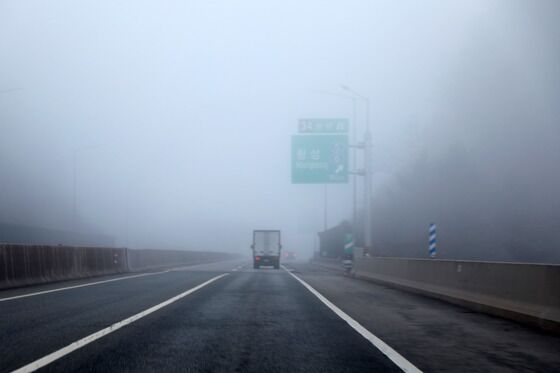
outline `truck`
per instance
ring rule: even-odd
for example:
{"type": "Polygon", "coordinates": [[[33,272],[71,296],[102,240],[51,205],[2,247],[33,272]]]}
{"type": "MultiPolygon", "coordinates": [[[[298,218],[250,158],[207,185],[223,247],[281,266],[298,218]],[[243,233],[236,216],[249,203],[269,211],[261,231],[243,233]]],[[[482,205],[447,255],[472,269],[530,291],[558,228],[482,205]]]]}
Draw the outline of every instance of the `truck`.
{"type": "Polygon", "coordinates": [[[262,266],[272,266],[276,269],[279,269],[282,245],[281,244],[281,234],[280,230],[253,230],[253,242],[251,246],[253,253],[253,268],[258,269],[262,266]]]}

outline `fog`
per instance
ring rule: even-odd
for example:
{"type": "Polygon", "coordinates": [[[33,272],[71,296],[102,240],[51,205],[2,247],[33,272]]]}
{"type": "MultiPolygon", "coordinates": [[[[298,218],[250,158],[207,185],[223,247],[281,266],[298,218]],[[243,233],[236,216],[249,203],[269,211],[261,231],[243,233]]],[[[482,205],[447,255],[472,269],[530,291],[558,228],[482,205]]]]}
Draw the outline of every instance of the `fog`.
{"type": "MultiPolygon", "coordinates": [[[[316,233],[323,229],[323,186],[290,184],[290,135],[297,133],[298,117],[352,117],[352,101],[328,93],[342,93],[342,83],[370,98],[373,142],[373,237],[375,250],[382,255],[426,256],[428,223],[437,222],[441,258],[560,261],[560,122],[560,5],[555,1],[460,1],[456,2],[372,1],[119,1],[0,1],[0,222],[114,236],[118,246],[248,252],[252,229],[282,229],[284,246],[308,256],[317,246],[316,233]],[[76,201],[74,210],[74,168],[76,201]]],[[[328,227],[352,218],[352,187],[347,185],[328,185],[328,227]]],[[[365,122],[364,106],[358,101],[356,130],[363,134],[365,122]]]]}

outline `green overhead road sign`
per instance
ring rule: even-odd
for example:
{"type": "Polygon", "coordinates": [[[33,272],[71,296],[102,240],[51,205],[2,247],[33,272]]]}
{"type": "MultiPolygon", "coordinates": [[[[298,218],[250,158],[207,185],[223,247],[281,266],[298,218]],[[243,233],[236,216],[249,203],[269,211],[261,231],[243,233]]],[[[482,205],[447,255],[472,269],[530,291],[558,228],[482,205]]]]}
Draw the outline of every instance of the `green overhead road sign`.
{"type": "Polygon", "coordinates": [[[292,138],[292,183],[310,184],[321,183],[348,183],[348,140],[346,135],[294,135],[292,138]]]}
{"type": "Polygon", "coordinates": [[[348,133],[349,123],[348,119],[342,118],[303,118],[299,120],[298,129],[299,133],[348,133]]]}

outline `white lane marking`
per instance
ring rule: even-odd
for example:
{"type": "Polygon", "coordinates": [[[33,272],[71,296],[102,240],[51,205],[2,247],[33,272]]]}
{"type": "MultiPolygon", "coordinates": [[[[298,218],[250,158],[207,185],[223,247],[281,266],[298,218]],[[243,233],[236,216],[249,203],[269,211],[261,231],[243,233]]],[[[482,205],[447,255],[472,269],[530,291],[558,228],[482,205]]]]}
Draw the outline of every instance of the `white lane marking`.
{"type": "Polygon", "coordinates": [[[232,271],[234,272],[240,270],[244,267],[246,266],[244,265],[240,265],[236,267],[231,270],[232,271]]]}
{"type": "Polygon", "coordinates": [[[308,290],[320,300],[336,314],[350,325],[355,330],[374,345],[379,350],[401,369],[405,372],[421,372],[421,371],[388,345],[369,331],[343,311],[331,302],[306,282],[294,274],[282,265],[282,268],[287,271],[289,275],[290,275],[298,281],[308,290]]]}
{"type": "Polygon", "coordinates": [[[13,371],[12,373],[17,373],[32,372],[45,366],[84,346],[144,317],[180,299],[192,293],[217,280],[228,275],[228,273],[225,273],[212,278],[201,284],[167,300],[157,305],[136,314],[128,318],[113,324],[108,327],[72,343],[63,348],[41,358],[18,369],[13,371]]]}
{"type": "Polygon", "coordinates": [[[146,273],[116,278],[107,280],[92,282],[66,287],[53,289],[25,294],[9,297],[4,298],[0,298],[0,302],[18,299],[28,297],[40,295],[50,293],[67,290],[84,287],[96,285],[106,283],[128,279],[141,277],[167,273],[172,270],[164,270],[166,271],[154,272],[146,273]]]}
{"type": "MultiPolygon", "coordinates": [[[[237,262],[240,260],[238,259],[233,259],[231,260],[227,260],[216,262],[203,263],[187,265],[172,268],[170,271],[196,270],[200,270],[202,267],[204,271],[212,271],[212,269],[204,269],[204,267],[211,267],[215,265],[224,265],[227,263],[233,262],[237,262]]],[[[221,269],[219,270],[215,270],[217,271],[221,271],[221,269]]]]}
{"type": "Polygon", "coordinates": [[[123,280],[140,277],[162,274],[166,273],[179,271],[190,270],[196,267],[203,266],[210,264],[215,264],[220,262],[214,263],[205,263],[188,266],[184,266],[172,268],[162,271],[145,273],[115,278],[113,279],[85,283],[83,284],[60,288],[58,288],[42,291],[30,293],[4,298],[0,298],[0,302],[12,300],[39,295],[78,288],[106,283],[123,280]]]}

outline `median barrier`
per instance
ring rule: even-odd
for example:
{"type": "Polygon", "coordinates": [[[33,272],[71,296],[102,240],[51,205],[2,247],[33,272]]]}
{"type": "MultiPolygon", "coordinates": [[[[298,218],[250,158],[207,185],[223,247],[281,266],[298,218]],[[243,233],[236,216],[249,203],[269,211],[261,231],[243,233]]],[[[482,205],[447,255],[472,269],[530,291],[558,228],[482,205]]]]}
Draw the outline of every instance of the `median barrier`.
{"type": "Polygon", "coordinates": [[[240,258],[240,256],[232,253],[168,250],[112,248],[34,245],[8,244],[0,244],[0,289],[4,289],[59,281],[122,273],[133,271],[140,271],[224,261],[240,258]]]}
{"type": "Polygon", "coordinates": [[[342,271],[344,271],[344,268],[342,263],[342,259],[336,258],[316,257],[312,259],[312,263],[316,265],[330,269],[342,271]]]}
{"type": "Polygon", "coordinates": [[[560,331],[560,265],[494,262],[389,258],[379,257],[356,257],[352,273],[357,277],[399,287],[408,290],[441,299],[479,311],[535,325],[547,330],[560,331]]]}
{"type": "Polygon", "coordinates": [[[236,254],[217,252],[188,251],[172,250],[141,249],[130,249],[128,252],[128,260],[129,270],[134,271],[138,271],[162,268],[167,267],[185,265],[191,265],[207,263],[239,258],[236,254]]]}
{"type": "Polygon", "coordinates": [[[65,246],[23,245],[15,244],[0,244],[0,289],[72,279],[127,272],[127,250],[122,248],[75,247],[65,246]]]}

